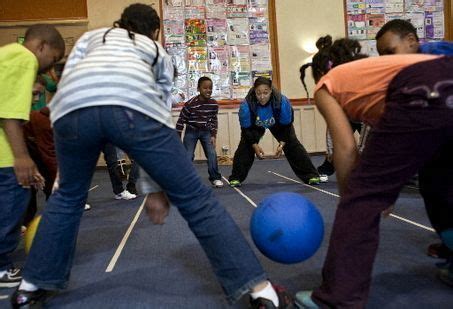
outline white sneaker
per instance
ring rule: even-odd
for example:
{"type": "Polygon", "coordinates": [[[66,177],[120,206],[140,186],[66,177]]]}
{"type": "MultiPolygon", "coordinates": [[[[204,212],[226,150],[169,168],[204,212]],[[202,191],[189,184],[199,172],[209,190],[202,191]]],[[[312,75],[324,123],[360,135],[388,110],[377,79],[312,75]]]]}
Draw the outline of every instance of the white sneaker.
{"type": "Polygon", "coordinates": [[[133,194],[126,190],[124,190],[124,191],[118,194],[116,194],[114,198],[117,200],[122,200],[120,199],[127,200],[131,200],[136,198],[138,196],[134,194],[133,194]]]}
{"type": "Polygon", "coordinates": [[[91,209],[91,205],[87,204],[85,204],[84,209],[86,211],[90,210],[91,209]]]}
{"type": "Polygon", "coordinates": [[[321,174],[319,175],[320,183],[327,183],[329,179],[328,180],[328,176],[324,174],[321,174]]]}
{"type": "Polygon", "coordinates": [[[212,181],[212,184],[213,186],[219,188],[224,186],[222,185],[224,185],[222,181],[218,179],[219,180],[216,180],[212,181]]]}

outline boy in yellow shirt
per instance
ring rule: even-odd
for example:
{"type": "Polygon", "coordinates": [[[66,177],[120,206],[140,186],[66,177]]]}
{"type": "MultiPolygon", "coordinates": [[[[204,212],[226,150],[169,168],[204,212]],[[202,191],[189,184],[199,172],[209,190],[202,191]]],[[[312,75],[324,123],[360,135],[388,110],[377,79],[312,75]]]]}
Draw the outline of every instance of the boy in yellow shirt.
{"type": "Polygon", "coordinates": [[[29,188],[33,185],[42,186],[44,182],[29,154],[26,147],[23,135],[22,124],[29,119],[32,100],[32,88],[38,72],[45,72],[64,56],[65,48],[64,40],[58,31],[51,25],[40,24],[29,27],[25,35],[25,40],[23,45],[15,43],[0,47],[0,197],[0,287],[12,287],[18,285],[21,279],[20,270],[14,267],[9,255],[17,246],[19,241],[21,221],[27,206],[29,197],[29,188]]]}

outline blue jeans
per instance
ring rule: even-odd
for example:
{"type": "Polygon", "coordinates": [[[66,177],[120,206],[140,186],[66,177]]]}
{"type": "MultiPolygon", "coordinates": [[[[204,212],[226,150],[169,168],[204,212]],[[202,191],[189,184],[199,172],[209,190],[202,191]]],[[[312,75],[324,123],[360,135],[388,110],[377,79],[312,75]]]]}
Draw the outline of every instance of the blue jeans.
{"type": "Polygon", "coordinates": [[[197,142],[200,140],[204,153],[207,159],[209,179],[212,183],[212,181],[221,179],[221,175],[218,169],[217,154],[214,146],[211,142],[211,135],[209,131],[205,131],[192,128],[186,127],[183,143],[192,161],[194,160],[194,153],[197,142]]]}
{"type": "Polygon", "coordinates": [[[49,198],[23,272],[23,278],[43,289],[56,289],[66,287],[73,259],[79,225],[88,191],[100,152],[106,142],[111,142],[125,151],[163,188],[172,204],[177,207],[202,246],[230,302],[236,301],[252,287],[265,279],[266,275],[249,245],[231,217],[215,198],[212,190],[203,184],[178,137],[176,131],[136,111],[116,106],[101,106],[77,110],[66,115],[54,123],[56,148],[60,174],[60,188],[49,198]]]}
{"type": "Polygon", "coordinates": [[[13,264],[9,255],[15,250],[19,243],[20,239],[20,233],[23,217],[28,205],[30,197],[30,189],[25,189],[19,185],[12,167],[0,168],[0,271],[9,269],[13,264]]]}

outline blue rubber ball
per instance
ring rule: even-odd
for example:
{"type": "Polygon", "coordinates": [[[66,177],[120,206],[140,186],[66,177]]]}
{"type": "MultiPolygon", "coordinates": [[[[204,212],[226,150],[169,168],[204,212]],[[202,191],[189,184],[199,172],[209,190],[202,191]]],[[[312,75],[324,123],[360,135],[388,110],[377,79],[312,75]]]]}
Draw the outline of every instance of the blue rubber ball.
{"type": "Polygon", "coordinates": [[[253,214],[251,220],[250,228],[252,239],[259,250],[268,258],[279,263],[290,264],[301,262],[311,257],[319,248],[323,239],[324,233],[324,226],[322,216],[311,201],[299,194],[286,192],[282,192],[268,196],[258,205],[253,214]]]}

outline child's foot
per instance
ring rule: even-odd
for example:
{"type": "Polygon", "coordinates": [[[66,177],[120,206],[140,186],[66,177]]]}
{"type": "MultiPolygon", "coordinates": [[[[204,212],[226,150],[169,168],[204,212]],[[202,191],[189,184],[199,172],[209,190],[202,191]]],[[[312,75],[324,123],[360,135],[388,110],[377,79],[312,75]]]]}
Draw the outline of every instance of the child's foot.
{"type": "Polygon", "coordinates": [[[219,179],[212,181],[212,185],[217,188],[223,187],[224,183],[223,185],[223,182],[219,179]]]}
{"type": "Polygon", "coordinates": [[[321,183],[327,183],[329,179],[328,180],[328,175],[322,174],[320,174],[319,177],[321,183]]]}
{"type": "Polygon", "coordinates": [[[21,269],[13,267],[9,269],[1,272],[2,274],[0,277],[0,287],[4,287],[8,288],[18,286],[20,283],[22,279],[21,273],[21,269]]]}
{"type": "Polygon", "coordinates": [[[255,309],[266,309],[283,308],[287,309],[294,308],[294,300],[292,296],[288,293],[284,287],[276,285],[272,285],[278,297],[279,305],[277,306],[270,300],[266,298],[264,298],[250,299],[250,308],[255,309]]]}
{"type": "Polygon", "coordinates": [[[329,176],[330,176],[335,173],[335,169],[333,165],[329,160],[325,159],[325,160],[317,169],[319,174],[323,174],[329,176]]]}
{"type": "Polygon", "coordinates": [[[129,191],[125,190],[124,191],[118,194],[116,194],[114,198],[118,200],[131,200],[136,198],[137,196],[135,194],[131,194],[129,191]]]}
{"type": "Polygon", "coordinates": [[[313,177],[309,179],[308,182],[309,185],[319,185],[321,181],[320,178],[321,177],[313,177]]]}
{"type": "Polygon", "coordinates": [[[16,290],[12,295],[10,299],[11,304],[13,308],[40,308],[46,300],[50,295],[50,292],[42,289],[39,289],[35,291],[16,290]]]}
{"type": "Polygon", "coordinates": [[[241,182],[238,180],[230,180],[229,183],[230,186],[233,187],[239,187],[241,186],[241,182]]]}

